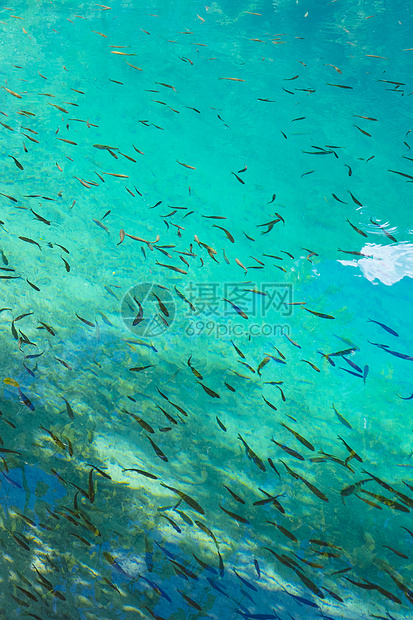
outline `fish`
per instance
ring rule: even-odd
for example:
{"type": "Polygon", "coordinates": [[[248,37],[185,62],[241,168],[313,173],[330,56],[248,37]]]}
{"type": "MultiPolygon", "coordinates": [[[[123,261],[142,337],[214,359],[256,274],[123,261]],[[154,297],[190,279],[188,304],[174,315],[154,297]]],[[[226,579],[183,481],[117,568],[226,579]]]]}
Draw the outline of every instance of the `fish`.
{"type": "Polygon", "coordinates": [[[288,454],[299,460],[304,461],[305,459],[303,456],[296,451],[280,443],[279,443],[272,438],[271,441],[286,452],[288,454]]]}
{"type": "Polygon", "coordinates": [[[219,507],[229,516],[240,523],[247,524],[249,524],[248,520],[244,517],[230,511],[229,511],[224,508],[219,504],[219,507]]]}
{"type": "Polygon", "coordinates": [[[179,527],[171,518],[166,515],[161,514],[160,517],[166,519],[178,533],[182,533],[182,531],[179,527]]]}
{"type": "Polygon", "coordinates": [[[183,269],[176,267],[172,265],[165,264],[159,263],[156,259],[155,264],[164,267],[176,272],[180,273],[184,275],[187,275],[187,271],[184,271],[183,269]]]}
{"type": "Polygon", "coordinates": [[[311,313],[320,318],[327,319],[335,319],[335,317],[331,315],[329,315],[314,311],[309,309],[304,306],[301,306],[303,309],[311,313]]]}
{"type": "Polygon", "coordinates": [[[370,222],[381,229],[388,238],[392,241],[396,243],[397,241],[394,236],[393,236],[386,230],[384,226],[381,225],[377,222],[373,221],[372,217],[371,219],[370,217],[370,222]]]}
{"type": "Polygon", "coordinates": [[[71,269],[70,265],[62,256],[60,257],[63,262],[65,266],[66,271],[69,273],[71,269]]]}
{"type": "Polygon", "coordinates": [[[231,174],[233,174],[241,184],[245,184],[245,181],[234,172],[231,171],[231,174]]]}
{"type": "Polygon", "coordinates": [[[123,469],[122,472],[132,471],[139,474],[151,479],[156,480],[158,479],[158,476],[155,475],[150,473],[143,470],[138,469],[134,468],[126,468],[128,469],[123,469]]]}
{"type": "Polygon", "coordinates": [[[288,339],[290,343],[294,345],[296,347],[301,349],[301,346],[292,340],[288,335],[284,333],[283,335],[288,339]]]}
{"type": "Polygon", "coordinates": [[[80,316],[75,312],[76,317],[81,321],[87,325],[93,327],[95,327],[95,324],[88,320],[83,318],[80,316]]]}
{"type": "Polygon", "coordinates": [[[18,388],[19,395],[22,402],[32,411],[36,410],[33,404],[27,396],[18,388]]]}
{"type": "Polygon", "coordinates": [[[152,291],[151,293],[156,299],[158,303],[160,309],[163,314],[167,317],[169,317],[169,312],[167,308],[160,298],[152,291]]]}
{"type": "Polygon", "coordinates": [[[309,361],[302,358],[301,361],[302,361],[310,365],[315,371],[320,372],[321,372],[319,368],[316,365],[309,361]]]}
{"type": "Polygon", "coordinates": [[[137,305],[139,310],[138,313],[134,319],[132,323],[133,326],[135,326],[142,322],[144,320],[143,315],[143,310],[142,306],[138,300],[134,296],[134,300],[137,305]]]}
{"type": "Polygon", "coordinates": [[[140,417],[135,414],[129,412],[125,409],[123,408],[122,410],[129,415],[145,430],[150,433],[154,434],[155,432],[153,428],[144,420],[140,417]]]}
{"type": "Polygon", "coordinates": [[[197,383],[201,385],[203,389],[207,394],[213,398],[220,398],[220,395],[216,392],[201,382],[197,380],[197,383]]]}
{"type": "Polygon", "coordinates": [[[177,494],[181,499],[183,501],[187,504],[194,510],[200,514],[204,516],[205,512],[198,502],[197,502],[191,497],[184,492],[180,490],[167,485],[161,481],[160,485],[166,488],[177,494]]]}
{"type": "Polygon", "coordinates": [[[346,220],[355,231],[362,236],[367,237],[368,235],[363,231],[358,228],[354,225],[347,219],[348,220],[346,220]]]}
{"type": "Polygon", "coordinates": [[[159,458],[165,462],[168,462],[168,458],[166,456],[160,449],[152,440],[151,438],[146,435],[145,436],[149,441],[151,444],[156,454],[159,458]]]}
{"type": "Polygon", "coordinates": [[[364,490],[365,489],[360,489],[360,492],[371,496],[381,503],[395,510],[408,513],[410,512],[408,508],[402,504],[384,496],[369,492],[364,490]]]}
{"type": "Polygon", "coordinates": [[[262,461],[248,445],[245,441],[240,434],[238,434],[238,438],[243,444],[246,450],[246,453],[249,459],[250,458],[255,463],[260,470],[266,472],[266,469],[264,464],[262,461]]]}
{"type": "Polygon", "coordinates": [[[235,242],[234,238],[230,232],[224,228],[220,226],[213,224],[213,227],[215,227],[223,231],[226,235],[230,242],[233,243],[235,242]]]}
{"type": "Polygon", "coordinates": [[[177,160],[175,161],[182,166],[192,170],[196,170],[196,168],[192,166],[181,162],[177,160]]]}
{"type": "Polygon", "coordinates": [[[225,298],[221,298],[225,301],[231,305],[234,309],[242,318],[247,319],[248,319],[248,317],[246,313],[240,308],[232,302],[229,300],[225,298]]]}
{"type": "Polygon", "coordinates": [[[260,363],[258,366],[257,371],[257,372],[261,377],[261,371],[264,366],[270,361],[271,357],[272,356],[266,356],[260,363]]]}
{"type": "Polygon", "coordinates": [[[66,399],[67,398],[62,397],[65,402],[66,406],[67,413],[70,419],[73,420],[74,420],[74,414],[72,408],[69,403],[66,399]]]}
{"type": "Polygon", "coordinates": [[[382,545],[383,548],[387,548],[388,549],[398,556],[404,559],[409,559],[407,555],[401,552],[394,549],[393,548],[386,545],[382,545]]]}
{"type": "Polygon", "coordinates": [[[332,404],[332,408],[340,422],[345,426],[350,429],[352,429],[352,427],[350,423],[338,412],[334,405],[335,404],[332,404]]]}
{"type": "Polygon", "coordinates": [[[328,502],[329,501],[326,495],[311,483],[308,481],[303,477],[292,470],[280,459],[290,475],[295,479],[301,480],[316,496],[326,502],[328,502]]]}
{"type": "Polygon", "coordinates": [[[357,128],[361,133],[369,137],[371,137],[371,134],[370,134],[366,131],[362,129],[358,126],[354,124],[352,125],[357,128]]]}
{"type": "Polygon", "coordinates": [[[367,322],[371,322],[377,324],[383,328],[386,331],[392,335],[396,337],[399,337],[399,335],[396,331],[391,328],[380,322],[369,318],[367,321],[367,322]]]}
{"type": "Polygon", "coordinates": [[[388,171],[402,176],[405,177],[410,178],[408,179],[413,179],[413,176],[408,174],[397,171],[391,170],[389,169],[388,171]]]}
{"type": "Polygon", "coordinates": [[[345,442],[346,441],[339,436],[338,435],[338,439],[340,439],[345,446],[348,451],[348,452],[352,454],[354,458],[361,463],[363,462],[363,459],[345,442]]]}
{"type": "Polygon", "coordinates": [[[192,311],[195,312],[196,310],[195,306],[193,305],[191,301],[190,301],[178,290],[176,286],[174,286],[175,291],[179,298],[183,301],[188,304],[192,311]]]}
{"type": "Polygon", "coordinates": [[[287,430],[295,436],[298,441],[299,441],[306,447],[310,450],[313,451],[315,450],[314,446],[298,433],[295,430],[291,429],[282,422],[280,424],[287,430]]]}
{"type": "Polygon", "coordinates": [[[262,395],[262,397],[264,401],[268,406],[274,410],[277,410],[277,407],[276,407],[262,395]]]}
{"type": "Polygon", "coordinates": [[[216,415],[216,419],[219,426],[224,432],[227,432],[227,429],[220,419],[216,415]]]}
{"type": "Polygon", "coordinates": [[[183,592],[177,588],[177,590],[189,605],[198,611],[202,612],[202,607],[195,601],[183,592]]]}
{"type": "Polygon", "coordinates": [[[240,496],[233,492],[230,488],[225,485],[223,485],[224,487],[236,501],[240,503],[245,505],[245,502],[240,496]]]}
{"type": "Polygon", "coordinates": [[[22,97],[23,96],[9,89],[4,86],[1,87],[8,92],[10,94],[17,98],[21,99],[22,97]]]}
{"type": "Polygon", "coordinates": [[[298,542],[298,539],[288,530],[282,526],[281,526],[275,522],[269,521],[267,520],[266,522],[272,525],[278,529],[283,534],[288,538],[294,542],[298,542]]]}
{"type": "Polygon", "coordinates": [[[36,245],[40,250],[42,249],[39,243],[34,240],[23,236],[19,236],[19,239],[30,244],[36,245]]]}

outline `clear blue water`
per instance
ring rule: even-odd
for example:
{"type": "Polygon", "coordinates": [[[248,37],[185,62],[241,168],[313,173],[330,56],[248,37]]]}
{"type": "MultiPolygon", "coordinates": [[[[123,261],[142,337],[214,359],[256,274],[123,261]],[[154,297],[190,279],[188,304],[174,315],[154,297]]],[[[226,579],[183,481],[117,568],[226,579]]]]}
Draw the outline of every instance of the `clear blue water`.
{"type": "Polygon", "coordinates": [[[403,2],[220,2],[208,4],[183,2],[47,3],[17,3],[1,9],[0,182],[1,349],[0,444],[0,617],[53,619],[208,618],[227,620],[242,618],[411,618],[413,467],[411,414],[413,338],[411,332],[413,259],[410,204],[413,175],[411,140],[412,9],[403,2]]]}

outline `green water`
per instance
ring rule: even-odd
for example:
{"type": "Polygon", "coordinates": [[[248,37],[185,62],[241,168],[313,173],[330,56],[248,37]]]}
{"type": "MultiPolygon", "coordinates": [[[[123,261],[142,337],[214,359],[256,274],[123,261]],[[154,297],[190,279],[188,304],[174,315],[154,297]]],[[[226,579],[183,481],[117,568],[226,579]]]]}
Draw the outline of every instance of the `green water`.
{"type": "Polygon", "coordinates": [[[206,5],[186,2],[46,3],[17,3],[0,11],[1,262],[0,354],[3,390],[0,406],[0,618],[83,619],[182,618],[411,618],[413,467],[411,415],[413,385],[409,372],[413,354],[411,278],[413,274],[410,207],[413,156],[411,150],[411,7],[401,2],[225,2],[206,5]]]}

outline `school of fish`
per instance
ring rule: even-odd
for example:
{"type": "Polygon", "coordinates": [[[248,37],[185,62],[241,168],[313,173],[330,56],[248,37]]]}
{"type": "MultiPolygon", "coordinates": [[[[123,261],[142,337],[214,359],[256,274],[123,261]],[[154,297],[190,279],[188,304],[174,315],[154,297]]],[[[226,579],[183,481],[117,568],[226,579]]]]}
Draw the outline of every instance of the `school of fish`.
{"type": "MultiPolygon", "coordinates": [[[[0,181],[1,378],[0,421],[0,618],[68,619],[193,618],[237,619],[376,618],[395,620],[411,617],[413,602],[413,449],[408,419],[413,395],[406,388],[413,349],[408,349],[409,329],[394,325],[379,305],[341,293],[339,279],[324,289],[317,285],[325,261],[354,266],[374,258],[375,246],[394,248],[408,239],[388,207],[390,222],[362,190],[371,165],[405,193],[412,181],[408,126],[399,132],[393,157],[383,166],[374,139],[379,113],[366,95],[365,109],[351,103],[352,92],[367,87],[328,60],[298,55],[307,36],[269,33],[257,2],[232,17],[217,5],[187,8],[188,29],[180,31],[162,1],[138,8],[119,2],[110,6],[86,3],[73,11],[62,5],[52,21],[34,19],[26,6],[1,9],[0,27],[16,53],[3,55],[0,106],[3,175],[0,181]],[[354,152],[311,120],[311,102],[322,90],[321,100],[340,106],[359,152],[354,152]],[[221,47],[211,35],[244,20],[250,25],[240,34],[249,52],[221,47]],[[294,56],[292,73],[283,73],[274,65],[282,45],[294,56]],[[307,206],[299,222],[287,200],[288,183],[307,206]],[[268,114],[269,136],[255,135],[254,122],[268,114]],[[271,134],[278,155],[279,175],[265,149],[271,134]],[[261,62],[271,79],[253,82],[251,70],[261,62]],[[312,235],[327,210],[324,236],[312,235]],[[139,12],[139,33],[127,27],[136,17],[139,12]],[[305,184],[318,175],[318,193],[305,184]],[[376,396],[382,394],[384,411],[377,411],[376,396]]],[[[378,64],[387,58],[367,48],[365,81],[388,97],[409,97],[406,79],[378,64]]]]}

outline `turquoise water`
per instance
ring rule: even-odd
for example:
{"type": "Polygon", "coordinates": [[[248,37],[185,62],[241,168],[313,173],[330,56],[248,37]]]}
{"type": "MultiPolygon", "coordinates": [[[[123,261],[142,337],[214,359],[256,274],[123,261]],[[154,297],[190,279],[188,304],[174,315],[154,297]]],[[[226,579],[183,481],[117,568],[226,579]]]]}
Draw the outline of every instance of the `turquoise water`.
{"type": "Polygon", "coordinates": [[[410,208],[413,154],[411,150],[412,40],[411,7],[403,2],[224,2],[208,4],[183,2],[49,3],[16,3],[0,11],[1,78],[0,119],[2,175],[0,181],[1,348],[0,445],[0,618],[89,619],[168,618],[172,619],[411,618],[413,472],[411,415],[413,384],[409,371],[413,355],[411,279],[413,275],[410,208]]]}

